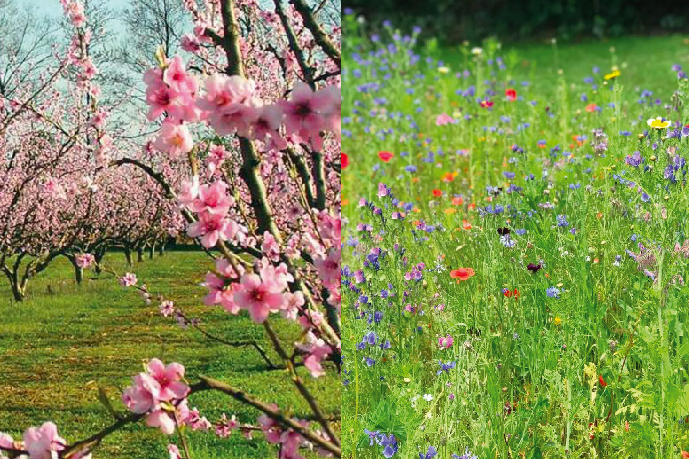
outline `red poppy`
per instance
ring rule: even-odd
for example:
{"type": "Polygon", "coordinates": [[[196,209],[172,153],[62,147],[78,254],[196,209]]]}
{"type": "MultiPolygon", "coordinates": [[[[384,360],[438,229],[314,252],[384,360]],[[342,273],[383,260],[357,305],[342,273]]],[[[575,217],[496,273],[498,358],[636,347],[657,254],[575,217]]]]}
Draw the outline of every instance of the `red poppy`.
{"type": "Polygon", "coordinates": [[[463,228],[464,230],[468,230],[472,229],[472,224],[468,221],[465,218],[463,221],[463,228]]]}
{"type": "Polygon", "coordinates": [[[394,155],[392,152],[384,151],[380,151],[378,154],[379,158],[384,162],[386,162],[386,163],[390,161],[394,155]]]}
{"type": "Polygon", "coordinates": [[[596,104],[588,104],[586,107],[586,111],[589,112],[595,112],[598,107],[596,104]]]}
{"type": "Polygon", "coordinates": [[[494,102],[488,100],[484,100],[480,102],[480,106],[484,108],[489,108],[493,106],[494,104],[494,102]]]}
{"type": "Polygon", "coordinates": [[[520,296],[520,292],[516,288],[513,290],[512,290],[505,288],[503,291],[504,296],[508,298],[513,297],[518,300],[520,296]]]}
{"type": "Polygon", "coordinates": [[[442,180],[446,182],[451,182],[455,179],[455,175],[453,173],[449,172],[444,174],[442,180]]]}
{"type": "Polygon", "coordinates": [[[349,159],[347,154],[343,152],[341,154],[341,168],[344,169],[348,167],[349,163],[349,159]]]}
{"type": "Polygon", "coordinates": [[[475,275],[475,271],[471,268],[458,268],[450,272],[451,278],[458,279],[457,283],[468,280],[469,278],[475,275]]]}
{"type": "Polygon", "coordinates": [[[509,101],[513,101],[516,100],[517,96],[517,94],[515,90],[511,88],[507,88],[509,89],[506,89],[505,94],[506,96],[509,101]]]}
{"type": "Polygon", "coordinates": [[[604,388],[608,385],[603,378],[602,375],[599,375],[599,381],[600,385],[604,388]]]}
{"type": "Polygon", "coordinates": [[[452,200],[452,205],[459,206],[459,205],[463,205],[464,201],[462,197],[454,197],[452,200]]]}
{"type": "Polygon", "coordinates": [[[432,192],[433,196],[437,197],[441,197],[442,195],[442,191],[438,189],[433,189],[432,192]]]}

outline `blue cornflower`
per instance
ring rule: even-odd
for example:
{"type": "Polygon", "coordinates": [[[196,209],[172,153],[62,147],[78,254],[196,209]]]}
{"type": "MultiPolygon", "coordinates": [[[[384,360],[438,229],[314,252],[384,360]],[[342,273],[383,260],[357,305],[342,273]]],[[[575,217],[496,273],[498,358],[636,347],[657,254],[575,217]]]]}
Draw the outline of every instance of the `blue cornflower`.
{"type": "Polygon", "coordinates": [[[411,173],[413,173],[417,171],[417,167],[413,165],[409,165],[405,167],[405,171],[411,173]]]}
{"type": "Polygon", "coordinates": [[[436,450],[433,446],[429,446],[428,449],[427,453],[425,455],[419,451],[419,455],[420,459],[430,459],[434,458],[437,454],[436,450]]]}
{"type": "Polygon", "coordinates": [[[565,227],[569,226],[569,223],[565,215],[558,215],[557,218],[557,226],[560,227],[565,227]]]}
{"type": "Polygon", "coordinates": [[[560,297],[560,293],[561,293],[559,289],[555,287],[549,287],[546,291],[547,296],[551,298],[556,298],[556,299],[560,297]]]}
{"type": "Polygon", "coordinates": [[[377,440],[379,445],[384,446],[383,454],[386,459],[390,459],[394,455],[395,455],[398,450],[398,444],[396,439],[394,435],[390,433],[389,437],[382,433],[377,440]]]}
{"type": "Polygon", "coordinates": [[[448,362],[447,364],[443,364],[441,360],[439,360],[440,370],[437,371],[437,375],[439,375],[444,371],[449,374],[449,370],[455,368],[456,364],[455,362],[448,362]]]}
{"type": "Polygon", "coordinates": [[[369,436],[370,442],[369,446],[372,446],[376,440],[377,436],[381,433],[380,432],[379,430],[375,431],[368,431],[370,430],[364,428],[364,433],[369,436]]]}

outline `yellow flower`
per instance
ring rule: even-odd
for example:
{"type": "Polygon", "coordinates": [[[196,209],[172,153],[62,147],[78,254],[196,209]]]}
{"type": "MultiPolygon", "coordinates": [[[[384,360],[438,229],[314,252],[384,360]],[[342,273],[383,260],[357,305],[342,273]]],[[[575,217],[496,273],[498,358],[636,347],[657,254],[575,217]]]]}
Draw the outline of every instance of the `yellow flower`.
{"type": "Polygon", "coordinates": [[[620,76],[620,71],[618,70],[614,70],[614,71],[610,73],[605,75],[604,79],[607,80],[615,79],[616,77],[620,76]]]}
{"type": "Polygon", "coordinates": [[[553,322],[556,326],[560,325],[562,321],[561,320],[559,317],[555,317],[553,321],[553,322]]]}
{"type": "Polygon", "coordinates": [[[449,73],[450,69],[448,67],[444,66],[440,66],[439,68],[438,66],[438,71],[443,74],[445,74],[449,73]]]}
{"type": "Polygon", "coordinates": [[[652,118],[646,121],[649,127],[656,129],[664,129],[669,127],[671,123],[669,120],[665,120],[661,117],[658,117],[655,119],[652,118]]]}

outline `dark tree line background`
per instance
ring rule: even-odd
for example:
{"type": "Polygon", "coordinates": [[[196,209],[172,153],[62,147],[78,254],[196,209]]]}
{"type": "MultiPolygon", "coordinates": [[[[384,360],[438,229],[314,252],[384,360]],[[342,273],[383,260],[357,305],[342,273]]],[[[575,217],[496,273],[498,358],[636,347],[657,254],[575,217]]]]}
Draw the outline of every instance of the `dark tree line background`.
{"type": "Polygon", "coordinates": [[[466,40],[475,40],[494,35],[503,40],[512,39],[532,39],[557,37],[568,41],[584,37],[612,37],[624,34],[650,34],[689,31],[689,2],[672,0],[466,0],[344,0],[343,8],[350,8],[358,15],[362,15],[371,23],[379,23],[386,19],[391,20],[394,26],[406,31],[415,25],[421,26],[426,34],[437,36],[443,43],[456,43],[466,40]]]}

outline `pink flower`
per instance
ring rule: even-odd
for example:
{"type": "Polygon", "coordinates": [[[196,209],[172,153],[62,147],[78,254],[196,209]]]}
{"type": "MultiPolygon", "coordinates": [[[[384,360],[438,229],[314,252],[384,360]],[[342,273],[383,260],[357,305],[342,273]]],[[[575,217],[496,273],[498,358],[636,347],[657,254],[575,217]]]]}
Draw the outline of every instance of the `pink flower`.
{"type": "Polygon", "coordinates": [[[127,273],[122,277],[120,279],[120,283],[123,287],[127,287],[134,286],[136,285],[138,281],[136,275],[132,273],[127,273]]]}
{"type": "Polygon", "coordinates": [[[146,425],[150,427],[156,427],[160,428],[163,433],[169,435],[173,434],[175,430],[175,421],[169,412],[159,409],[152,412],[146,416],[146,425]]]}
{"type": "Polygon", "coordinates": [[[153,144],[154,147],[175,157],[188,152],[193,148],[193,140],[188,128],[184,125],[167,120],[162,123],[160,134],[153,144]]]}
{"type": "Polygon", "coordinates": [[[163,317],[167,317],[171,316],[174,312],[174,303],[171,301],[162,301],[160,305],[160,310],[161,314],[163,317]]]}
{"type": "Polygon", "coordinates": [[[178,202],[181,207],[190,207],[197,197],[199,192],[199,176],[193,176],[191,181],[187,180],[183,181],[181,191],[178,196],[178,202]]]}
{"type": "Polygon", "coordinates": [[[438,115],[436,119],[436,126],[443,126],[449,124],[454,124],[455,120],[450,116],[445,113],[441,113],[443,114],[438,115]]]}
{"type": "Polygon", "coordinates": [[[255,274],[250,273],[242,276],[240,282],[235,290],[233,300],[242,309],[246,309],[256,323],[263,323],[269,315],[271,311],[281,309],[285,304],[285,300],[283,294],[284,289],[272,279],[265,280],[255,274]]]}
{"type": "Polygon", "coordinates": [[[171,363],[165,366],[159,359],[155,358],[150,360],[147,366],[147,370],[154,380],[158,382],[160,389],[158,396],[159,400],[168,402],[177,399],[181,399],[185,398],[189,391],[189,387],[181,381],[184,377],[185,370],[184,366],[178,363],[171,363]]]}
{"type": "Polygon", "coordinates": [[[226,414],[223,413],[222,417],[216,424],[215,432],[218,437],[224,438],[228,437],[232,431],[239,429],[239,423],[234,415],[228,421],[226,414]]]}
{"type": "Polygon", "coordinates": [[[324,116],[318,110],[322,108],[328,108],[329,98],[319,97],[304,83],[298,82],[295,86],[292,92],[291,99],[288,101],[281,100],[279,103],[283,109],[285,116],[284,123],[288,133],[292,133],[297,135],[303,139],[311,142],[314,148],[320,151],[322,144],[322,140],[320,139],[319,132],[326,127],[324,116]]]}
{"type": "Polygon", "coordinates": [[[182,459],[182,457],[178,448],[175,444],[170,444],[168,445],[169,459],[182,459]]]}
{"type": "Polygon", "coordinates": [[[439,347],[442,349],[447,349],[451,347],[453,343],[453,337],[449,334],[445,337],[440,337],[438,341],[439,347]]]}
{"type": "Polygon", "coordinates": [[[234,203],[234,199],[227,194],[227,184],[222,181],[218,181],[210,185],[201,185],[199,188],[198,199],[194,200],[189,207],[192,211],[197,213],[206,212],[210,214],[223,216],[227,213],[229,209],[234,203]]]}
{"type": "Polygon", "coordinates": [[[87,254],[80,254],[75,256],[75,262],[77,266],[83,269],[87,268],[96,261],[94,255],[86,253],[87,254]]]}
{"type": "Polygon", "coordinates": [[[335,288],[339,287],[340,283],[340,276],[341,272],[340,267],[341,251],[338,249],[331,248],[328,252],[327,256],[315,259],[314,263],[323,282],[324,286],[335,288]]]}
{"type": "Polygon", "coordinates": [[[197,103],[200,109],[209,112],[216,112],[232,104],[243,104],[247,99],[253,95],[254,89],[254,83],[242,77],[236,75],[232,76],[228,76],[224,74],[214,74],[206,79],[205,84],[205,88],[206,92],[204,97],[199,99],[197,103]]]}
{"type": "MultiPolygon", "coordinates": [[[[281,435],[281,428],[279,424],[265,414],[260,416],[257,420],[261,427],[266,438],[269,443],[279,443],[281,435]]],[[[273,410],[277,410],[279,407],[275,404],[271,404],[270,406],[273,410]]]]}
{"type": "Polygon", "coordinates": [[[270,232],[265,231],[263,237],[263,242],[261,248],[264,256],[269,260],[275,262],[279,261],[280,250],[279,246],[277,242],[270,232]]]}
{"type": "MultiPolygon", "coordinates": [[[[3,448],[12,449],[15,447],[13,439],[10,435],[3,433],[0,432],[0,448],[3,448]]],[[[1,456],[2,452],[0,452],[1,456]]]]}
{"type": "Polygon", "coordinates": [[[180,41],[180,47],[185,51],[192,53],[198,52],[201,48],[198,38],[192,35],[187,34],[182,37],[180,41]]]}
{"type": "Polygon", "coordinates": [[[29,453],[29,459],[50,459],[53,457],[52,452],[62,451],[65,447],[66,441],[58,435],[57,428],[55,424],[51,422],[46,422],[39,428],[35,427],[31,427],[25,432],[23,437],[25,448],[29,453]]]}
{"type": "Polygon", "coordinates": [[[236,133],[241,136],[246,137],[250,136],[252,124],[259,118],[260,108],[255,103],[250,101],[251,103],[244,104],[238,103],[234,103],[228,104],[209,114],[209,123],[219,136],[226,136],[236,133]]]}
{"type": "Polygon", "coordinates": [[[199,220],[193,223],[188,226],[187,233],[190,237],[195,238],[200,237],[200,241],[203,246],[207,248],[211,248],[216,246],[218,240],[227,240],[225,234],[228,229],[228,222],[222,215],[212,214],[206,212],[199,214],[199,220]]]}
{"type": "Polygon", "coordinates": [[[133,385],[127,388],[122,395],[122,400],[129,410],[137,414],[145,413],[157,407],[160,399],[160,384],[150,375],[146,373],[140,373],[133,378],[133,385]]]}
{"type": "Polygon", "coordinates": [[[198,90],[198,84],[197,79],[187,73],[183,59],[179,56],[175,56],[169,61],[169,65],[165,70],[163,76],[163,82],[167,84],[172,90],[181,93],[189,93],[192,97],[198,90]]]}
{"type": "Polygon", "coordinates": [[[276,149],[281,150],[287,147],[287,143],[281,135],[279,131],[284,115],[279,105],[266,105],[257,109],[257,117],[253,123],[252,130],[252,135],[254,139],[267,143],[276,149]]]}

